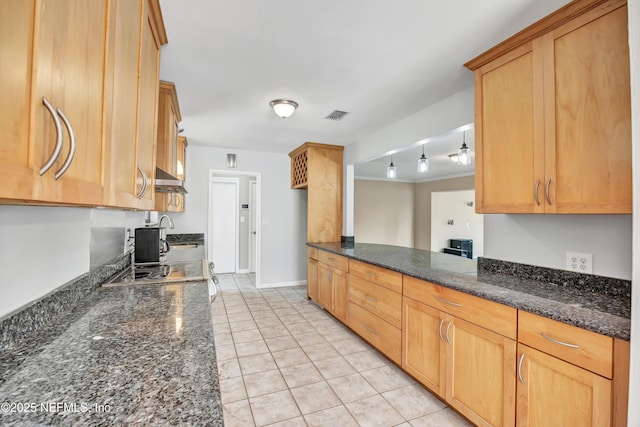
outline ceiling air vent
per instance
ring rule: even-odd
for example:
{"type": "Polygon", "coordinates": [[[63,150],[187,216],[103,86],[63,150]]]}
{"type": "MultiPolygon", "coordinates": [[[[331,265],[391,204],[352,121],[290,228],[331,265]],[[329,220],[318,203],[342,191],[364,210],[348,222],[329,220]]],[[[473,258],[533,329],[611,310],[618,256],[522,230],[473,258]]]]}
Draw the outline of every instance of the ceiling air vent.
{"type": "Polygon", "coordinates": [[[335,110],[332,112],[327,116],[324,118],[327,119],[337,121],[339,121],[346,115],[350,113],[348,112],[337,110],[335,110]]]}

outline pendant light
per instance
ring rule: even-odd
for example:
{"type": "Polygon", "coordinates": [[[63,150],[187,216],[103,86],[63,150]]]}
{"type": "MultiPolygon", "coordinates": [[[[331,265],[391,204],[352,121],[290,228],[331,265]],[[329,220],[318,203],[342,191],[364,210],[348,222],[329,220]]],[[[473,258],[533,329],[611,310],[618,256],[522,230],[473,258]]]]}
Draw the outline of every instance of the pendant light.
{"type": "Polygon", "coordinates": [[[418,161],[418,172],[421,173],[426,173],[428,170],[429,162],[424,153],[424,145],[423,143],[422,150],[422,154],[418,161]]]}
{"type": "Polygon", "coordinates": [[[465,139],[466,132],[463,132],[463,143],[461,147],[458,151],[458,159],[457,163],[460,165],[470,165],[471,163],[471,154],[469,149],[466,144],[465,139]]]}
{"type": "Polygon", "coordinates": [[[393,162],[393,156],[391,156],[391,161],[388,167],[387,168],[387,178],[391,179],[395,179],[397,175],[396,174],[396,167],[393,162]]]}

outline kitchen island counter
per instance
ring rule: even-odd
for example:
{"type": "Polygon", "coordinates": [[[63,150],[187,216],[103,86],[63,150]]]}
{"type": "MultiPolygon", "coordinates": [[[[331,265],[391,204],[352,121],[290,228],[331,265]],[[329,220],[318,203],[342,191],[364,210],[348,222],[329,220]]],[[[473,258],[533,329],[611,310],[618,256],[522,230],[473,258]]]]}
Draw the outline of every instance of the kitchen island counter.
{"type": "Polygon", "coordinates": [[[148,284],[96,289],[71,310],[57,317],[49,324],[35,332],[14,348],[0,355],[0,393],[1,398],[0,425],[102,425],[125,424],[156,425],[223,425],[207,281],[185,283],[148,284]]]}
{"type": "Polygon", "coordinates": [[[556,270],[481,258],[479,262],[465,258],[441,253],[389,245],[356,243],[353,248],[342,248],[341,243],[308,243],[309,246],[388,269],[413,277],[562,322],[626,341],[630,340],[630,281],[586,275],[570,274],[556,270]]]}

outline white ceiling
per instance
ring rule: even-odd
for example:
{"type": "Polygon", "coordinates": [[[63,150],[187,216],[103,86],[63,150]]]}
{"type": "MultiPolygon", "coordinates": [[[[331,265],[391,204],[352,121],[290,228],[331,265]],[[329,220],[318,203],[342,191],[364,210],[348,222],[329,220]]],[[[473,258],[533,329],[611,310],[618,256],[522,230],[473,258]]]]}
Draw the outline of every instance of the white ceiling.
{"type": "MultiPolygon", "coordinates": [[[[472,73],[463,67],[463,63],[566,3],[566,0],[462,0],[448,1],[402,0],[393,2],[386,0],[160,0],[169,42],[161,50],[161,78],[176,83],[183,120],[181,126],[192,144],[286,153],[306,141],[346,145],[411,114],[472,84],[472,73]],[[287,98],[297,101],[301,107],[288,119],[278,118],[267,104],[274,98],[287,98]],[[323,119],[335,109],[351,112],[339,122],[323,119]]],[[[415,141],[398,141],[399,148],[415,141]]]]}

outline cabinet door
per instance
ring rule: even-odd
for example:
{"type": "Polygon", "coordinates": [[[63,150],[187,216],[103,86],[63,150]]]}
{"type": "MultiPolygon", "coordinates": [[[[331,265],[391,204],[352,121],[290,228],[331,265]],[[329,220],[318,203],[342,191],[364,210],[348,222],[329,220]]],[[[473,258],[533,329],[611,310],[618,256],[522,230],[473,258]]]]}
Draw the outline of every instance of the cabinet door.
{"type": "Polygon", "coordinates": [[[347,274],[343,271],[335,269],[332,269],[331,279],[333,291],[332,312],[333,315],[344,323],[348,323],[348,285],[347,274]]]}
{"type": "MultiPolygon", "coordinates": [[[[152,181],[155,176],[157,138],[158,106],[159,72],[160,45],[150,14],[149,4],[146,0],[142,23],[141,34],[140,72],[138,110],[137,158],[137,165],[144,173],[147,182],[146,189],[140,197],[139,205],[140,209],[153,210],[156,196],[152,181]]],[[[137,179],[136,193],[142,192],[142,187],[145,182],[143,175],[140,171],[137,179]]]]}
{"type": "Polygon", "coordinates": [[[133,208],[138,207],[136,180],[138,173],[136,161],[136,144],[131,142],[137,140],[138,76],[140,49],[141,22],[144,0],[112,0],[111,9],[110,57],[108,87],[108,106],[107,119],[105,124],[106,146],[105,184],[106,190],[105,205],[133,208]]]}
{"type": "Polygon", "coordinates": [[[632,195],[630,84],[627,24],[627,9],[626,5],[601,16],[602,11],[598,10],[580,17],[544,36],[545,124],[546,129],[545,142],[545,173],[549,188],[551,203],[546,204],[546,212],[569,213],[631,213],[632,195]]]}
{"type": "Polygon", "coordinates": [[[439,311],[404,296],[403,301],[402,355],[402,367],[432,391],[440,396],[445,398],[446,374],[446,348],[444,344],[444,320],[441,316],[439,311]]]}
{"type": "Polygon", "coordinates": [[[88,1],[84,0],[41,0],[35,21],[39,24],[36,30],[37,38],[34,42],[37,47],[34,57],[34,77],[32,99],[32,125],[31,146],[35,165],[44,165],[52,155],[56,142],[56,131],[51,114],[43,105],[43,96],[69,120],[69,130],[62,119],[63,148],[52,168],[41,177],[34,180],[34,200],[80,204],[99,205],[103,203],[103,131],[105,75],[105,61],[107,42],[109,0],[88,1]],[[75,135],[76,146],[75,157],[64,174],[58,180],[54,179],[55,172],[62,171],[63,166],[70,155],[71,129],[75,135]]]}
{"type": "Polygon", "coordinates": [[[611,381],[571,364],[521,344],[518,344],[518,353],[523,360],[518,371],[517,402],[518,426],[543,427],[554,425],[563,426],[609,426],[611,421],[611,381]]]}
{"type": "Polygon", "coordinates": [[[0,198],[31,199],[35,165],[32,169],[29,153],[30,90],[35,2],[22,0],[2,0],[0,4],[0,38],[2,46],[0,50],[0,97],[3,100],[0,107],[0,128],[4,134],[0,144],[0,198]]]}
{"type": "Polygon", "coordinates": [[[447,341],[447,370],[446,400],[450,405],[479,426],[513,426],[515,421],[516,369],[516,342],[503,336],[447,314],[444,334],[447,341]]]}
{"type": "Polygon", "coordinates": [[[333,291],[331,282],[330,278],[331,272],[330,267],[325,264],[318,262],[318,298],[317,302],[323,307],[328,310],[331,311],[333,296],[333,291]]]}
{"type": "Polygon", "coordinates": [[[308,297],[317,302],[318,300],[318,262],[314,259],[308,258],[308,275],[307,286],[308,284],[307,293],[308,297]]]}
{"type": "Polygon", "coordinates": [[[545,211],[542,202],[543,193],[544,153],[542,110],[542,70],[540,40],[536,40],[499,58],[475,71],[475,142],[476,164],[476,193],[477,213],[532,213],[545,211]]]}

